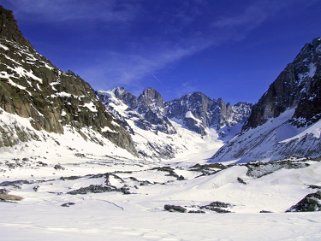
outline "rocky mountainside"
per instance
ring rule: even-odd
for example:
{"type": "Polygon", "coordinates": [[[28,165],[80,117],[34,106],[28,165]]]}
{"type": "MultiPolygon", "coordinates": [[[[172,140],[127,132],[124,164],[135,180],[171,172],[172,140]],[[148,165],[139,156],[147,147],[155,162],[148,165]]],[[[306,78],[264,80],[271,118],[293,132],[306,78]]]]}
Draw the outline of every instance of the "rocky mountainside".
{"type": "Polygon", "coordinates": [[[189,129],[203,135],[206,135],[206,128],[212,128],[218,131],[220,131],[223,136],[224,132],[228,132],[228,129],[236,125],[241,125],[245,123],[251,111],[251,104],[240,102],[234,105],[225,102],[221,99],[212,99],[200,92],[196,92],[172,101],[167,102],[166,105],[167,117],[180,121],[189,129]]]}
{"type": "Polygon", "coordinates": [[[296,112],[293,117],[296,118],[304,118],[307,125],[315,122],[320,119],[321,108],[320,101],[321,56],[321,39],[317,38],[310,43],[306,44],[296,57],[293,62],[288,65],[271,85],[267,91],[253,107],[253,110],[246,125],[245,124],[244,129],[253,128],[263,124],[270,118],[274,118],[277,117],[287,109],[292,108],[296,108],[296,112]]]}
{"type": "Polygon", "coordinates": [[[215,154],[214,161],[235,160],[241,161],[272,160],[279,159],[290,156],[303,157],[316,157],[320,156],[321,146],[320,134],[321,126],[320,120],[321,114],[321,38],[316,38],[312,42],[305,45],[296,57],[293,62],[288,65],[271,85],[267,91],[253,107],[252,112],[240,135],[229,142],[215,154]]]}
{"type": "Polygon", "coordinates": [[[137,145],[140,153],[144,156],[149,156],[167,158],[171,158],[176,156],[178,152],[185,151],[189,149],[193,149],[193,140],[197,140],[204,145],[210,145],[204,140],[214,143],[221,143],[224,137],[233,136],[239,131],[241,127],[247,119],[251,110],[251,105],[246,103],[239,103],[235,105],[225,104],[223,100],[214,100],[199,92],[186,95],[176,100],[165,102],[161,95],[155,90],[151,88],[145,89],[142,94],[137,97],[132,94],[123,88],[119,87],[109,91],[98,91],[97,95],[106,106],[109,112],[113,113],[114,117],[122,121],[123,125],[127,127],[137,145]],[[190,142],[189,148],[186,143],[182,144],[184,138],[190,142]],[[146,137],[137,139],[137,136],[146,137]],[[146,152],[147,148],[151,151],[146,152]],[[193,138],[189,138],[192,134],[193,138]],[[210,139],[205,138],[211,136],[210,139]]]}
{"type": "Polygon", "coordinates": [[[136,153],[131,137],[116,121],[105,109],[105,108],[97,98],[93,90],[88,83],[70,71],[66,72],[61,71],[36,51],[20,32],[13,15],[12,12],[0,7],[0,115],[7,113],[14,114],[9,117],[14,119],[13,115],[25,118],[31,124],[30,128],[18,121],[14,121],[10,118],[10,124],[2,115],[0,126],[0,147],[7,146],[12,146],[20,142],[28,141],[33,139],[40,140],[47,133],[56,133],[63,134],[67,128],[72,129],[81,135],[85,139],[102,144],[100,139],[96,137],[99,134],[104,138],[134,154],[136,153]]]}

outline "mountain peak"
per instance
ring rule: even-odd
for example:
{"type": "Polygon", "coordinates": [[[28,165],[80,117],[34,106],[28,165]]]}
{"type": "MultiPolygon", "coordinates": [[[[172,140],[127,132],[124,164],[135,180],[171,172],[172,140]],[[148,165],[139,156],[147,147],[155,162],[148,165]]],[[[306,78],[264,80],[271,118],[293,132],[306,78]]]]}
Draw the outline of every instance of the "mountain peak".
{"type": "Polygon", "coordinates": [[[156,99],[160,97],[161,97],[161,95],[156,89],[149,87],[145,89],[144,88],[142,95],[146,96],[147,97],[152,99],[156,99]]]}
{"type": "Polygon", "coordinates": [[[320,37],[316,37],[318,38],[315,38],[310,42],[304,45],[304,46],[296,57],[294,61],[294,62],[299,61],[303,59],[304,59],[306,63],[307,61],[314,62],[318,61],[319,58],[320,60],[321,54],[321,39],[320,37]]]}
{"type": "Polygon", "coordinates": [[[8,10],[4,8],[0,5],[0,34],[1,38],[5,38],[7,40],[16,42],[22,45],[28,46],[30,48],[32,47],[30,43],[25,39],[20,31],[17,23],[12,11],[8,10]]]}
{"type": "Polygon", "coordinates": [[[159,107],[163,108],[164,104],[164,100],[159,92],[152,88],[146,88],[143,92],[138,98],[138,100],[142,105],[151,107],[152,106],[159,107]]]}
{"type": "Polygon", "coordinates": [[[247,123],[243,129],[254,128],[265,123],[268,119],[277,117],[286,110],[292,108],[296,108],[304,96],[309,96],[311,91],[317,86],[315,83],[318,78],[315,77],[320,75],[321,57],[321,38],[316,38],[309,43],[305,44],[299,53],[295,58],[292,63],[290,63],[271,85],[267,91],[253,107],[252,114],[251,114],[247,123]]]}

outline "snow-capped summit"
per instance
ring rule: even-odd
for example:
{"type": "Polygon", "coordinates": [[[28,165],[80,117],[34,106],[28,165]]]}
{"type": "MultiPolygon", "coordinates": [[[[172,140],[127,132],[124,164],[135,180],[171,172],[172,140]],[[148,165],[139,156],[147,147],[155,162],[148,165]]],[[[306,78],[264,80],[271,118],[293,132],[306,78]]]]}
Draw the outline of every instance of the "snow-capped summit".
{"type": "Polygon", "coordinates": [[[321,111],[321,38],[316,38],[312,42],[305,45],[293,61],[285,68],[260,99],[253,107],[252,112],[241,134],[234,138],[221,148],[213,157],[213,161],[229,161],[233,160],[242,162],[264,160],[276,160],[291,156],[300,157],[316,157],[320,156],[321,148],[321,129],[320,125],[321,111]]]}

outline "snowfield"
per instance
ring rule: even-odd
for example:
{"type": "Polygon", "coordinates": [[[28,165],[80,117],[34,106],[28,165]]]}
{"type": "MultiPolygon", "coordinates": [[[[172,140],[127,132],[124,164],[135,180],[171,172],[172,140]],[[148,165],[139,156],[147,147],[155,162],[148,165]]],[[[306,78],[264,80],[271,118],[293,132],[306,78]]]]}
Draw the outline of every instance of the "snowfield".
{"type": "Polygon", "coordinates": [[[124,158],[117,159],[102,157],[89,158],[85,156],[52,158],[32,157],[16,159],[0,156],[0,189],[6,189],[11,194],[23,197],[21,202],[0,202],[1,219],[0,224],[1,241],[64,240],[216,240],[321,240],[321,212],[299,213],[284,213],[308,194],[316,192],[315,187],[321,187],[321,162],[317,160],[287,160],[269,164],[265,163],[241,165],[206,164],[206,159],[201,160],[194,157],[188,161],[171,160],[163,161],[153,161],[124,158]],[[182,213],[172,209],[170,213],[164,209],[165,205],[174,205],[186,210],[182,213]],[[220,207],[212,210],[206,206],[214,202],[222,203],[220,207]],[[202,212],[198,213],[188,213],[197,210],[202,212]],[[263,211],[273,213],[259,213],[263,211]]]}
{"type": "Polygon", "coordinates": [[[76,207],[70,208],[52,207],[48,208],[30,205],[17,205],[5,204],[6,208],[1,208],[1,214],[6,217],[0,224],[1,240],[30,241],[40,240],[57,241],[64,241],[77,240],[81,241],[96,240],[135,240],[139,241],[146,240],[174,241],[179,240],[199,240],[210,241],[233,240],[261,241],[282,240],[286,241],[303,240],[315,241],[321,238],[320,229],[321,217],[320,213],[278,214],[238,214],[210,215],[143,212],[122,211],[110,204],[99,201],[87,201],[76,207]]]}

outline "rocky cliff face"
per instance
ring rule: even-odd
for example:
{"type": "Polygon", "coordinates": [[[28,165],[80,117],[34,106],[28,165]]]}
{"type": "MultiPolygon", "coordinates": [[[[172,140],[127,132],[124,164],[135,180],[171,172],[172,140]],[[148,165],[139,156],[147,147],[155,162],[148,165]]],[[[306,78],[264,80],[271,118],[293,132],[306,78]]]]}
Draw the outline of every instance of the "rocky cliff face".
{"type": "Polygon", "coordinates": [[[213,157],[213,161],[228,161],[233,160],[242,162],[264,160],[275,160],[290,157],[288,156],[303,157],[319,157],[321,150],[321,84],[321,38],[317,38],[304,46],[293,62],[288,65],[285,69],[271,85],[267,91],[253,107],[252,112],[241,134],[224,145],[213,157]]]}
{"type": "Polygon", "coordinates": [[[165,102],[161,96],[156,90],[149,88],[144,90],[140,96],[136,97],[123,88],[119,87],[111,91],[98,91],[97,93],[102,102],[106,104],[107,108],[110,108],[109,103],[115,102],[112,98],[116,98],[123,103],[127,105],[127,110],[133,118],[137,126],[145,130],[160,131],[169,134],[175,134],[176,132],[169,120],[175,121],[184,125],[188,129],[202,135],[206,135],[206,129],[212,128],[218,131],[237,125],[243,125],[250,114],[251,110],[251,104],[241,102],[234,105],[225,102],[221,99],[215,100],[208,97],[200,92],[193,93],[172,101],[165,102]],[[135,112],[143,116],[137,120],[135,112]]]}
{"type": "Polygon", "coordinates": [[[171,101],[166,103],[167,117],[177,120],[183,123],[187,128],[205,136],[207,128],[213,128],[219,131],[226,129],[239,124],[243,125],[247,119],[251,111],[251,104],[238,102],[235,106],[225,102],[221,99],[215,100],[216,99],[211,99],[202,93],[198,92],[197,92],[184,96],[176,100],[171,101]]]}
{"type": "Polygon", "coordinates": [[[299,107],[294,116],[297,118],[303,117],[307,117],[311,123],[318,120],[318,117],[314,117],[314,121],[310,118],[320,113],[320,107],[315,106],[319,101],[317,97],[313,100],[314,96],[318,96],[318,84],[320,80],[321,64],[321,39],[317,38],[304,46],[293,62],[288,65],[271,85],[267,91],[253,107],[252,112],[244,129],[253,128],[263,124],[270,118],[277,117],[287,109],[299,107]]]}
{"type": "MultiPolygon", "coordinates": [[[[0,7],[0,107],[3,111],[17,115],[29,119],[33,129],[56,133],[64,133],[64,127],[68,125],[76,129],[80,134],[83,127],[89,128],[101,134],[117,145],[135,154],[135,150],[130,136],[123,128],[118,125],[110,114],[106,112],[105,108],[97,98],[90,85],[72,72],[65,73],[57,68],[44,57],[38,53],[22,35],[11,12],[0,7]]],[[[5,128],[0,127],[2,131],[2,143],[0,140],[0,146],[12,145],[19,141],[25,141],[30,138],[23,138],[23,136],[30,136],[26,133],[14,141],[10,141],[9,134],[5,132],[5,128]]],[[[83,137],[95,141],[95,137],[86,135],[82,133],[83,137]]]]}

